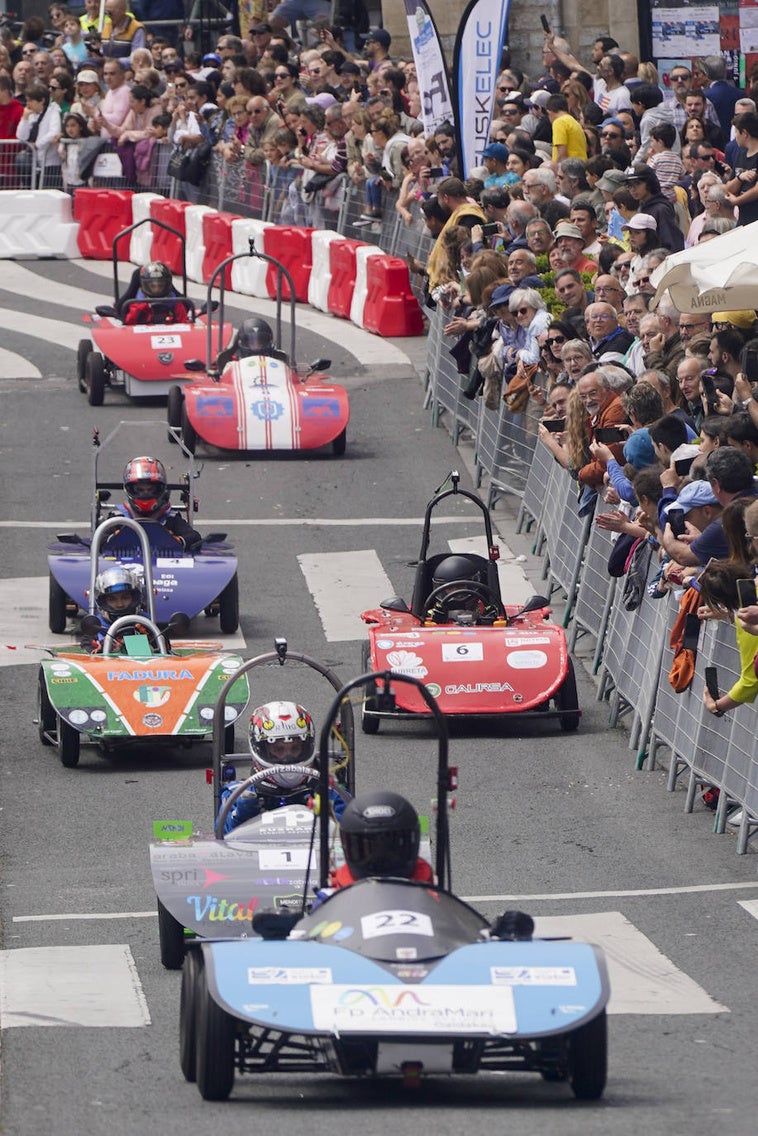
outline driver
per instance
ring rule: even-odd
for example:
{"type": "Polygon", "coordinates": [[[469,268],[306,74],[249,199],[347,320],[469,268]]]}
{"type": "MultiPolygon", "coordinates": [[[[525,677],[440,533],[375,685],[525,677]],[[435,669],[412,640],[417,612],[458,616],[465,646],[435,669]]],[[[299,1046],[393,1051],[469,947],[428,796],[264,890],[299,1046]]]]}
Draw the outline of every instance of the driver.
{"type": "Polygon", "coordinates": [[[171,273],[167,265],[158,261],[151,261],[139,270],[139,287],[132,303],[128,295],[121,303],[125,306],[124,325],[147,324],[183,323],[189,320],[189,309],[173,286],[171,273]],[[165,300],[165,303],[156,303],[157,300],[165,300]]]}
{"type": "MultiPolygon", "coordinates": [[[[252,755],[251,774],[266,771],[268,775],[239,796],[227,816],[224,828],[225,833],[231,832],[235,827],[265,811],[289,804],[310,804],[314,789],[313,783],[305,774],[292,772],[289,766],[301,766],[318,769],[315,753],[315,729],[311,715],[303,706],[290,701],[273,701],[254,710],[251,716],[249,730],[249,744],[252,755]]],[[[333,788],[329,789],[329,800],[338,818],[345,808],[345,798],[333,788]]],[[[221,792],[221,809],[241,780],[226,783],[221,792]]]]}
{"type": "Polygon", "coordinates": [[[234,339],[227,349],[220,353],[216,365],[221,371],[229,362],[246,358],[258,356],[267,356],[283,359],[284,355],[274,347],[273,332],[267,321],[259,317],[251,317],[242,321],[234,339]]]}
{"type": "Polygon", "coordinates": [[[482,573],[475,563],[462,555],[452,555],[442,559],[436,567],[432,581],[432,591],[438,588],[443,588],[437,595],[426,613],[426,621],[437,624],[452,622],[448,598],[457,594],[455,601],[455,609],[473,613],[478,623],[491,623],[497,618],[499,613],[496,605],[488,601],[484,593],[478,595],[478,589],[467,591],[467,584],[480,585],[486,583],[482,579],[482,573]]]}
{"type": "MultiPolygon", "coordinates": [[[[91,654],[101,653],[104,640],[111,624],[117,619],[126,615],[133,615],[147,618],[147,614],[144,610],[144,598],[141,578],[134,570],[122,565],[117,565],[100,572],[95,580],[94,597],[97,610],[95,614],[100,622],[100,629],[83,635],[80,641],[83,650],[91,654]]],[[[133,634],[144,633],[144,629],[136,622],[130,630],[133,634]]],[[[116,639],[113,646],[119,648],[124,641],[116,639]]]]}
{"type": "Polygon", "coordinates": [[[380,790],[353,798],[347,805],[340,819],[340,837],[346,861],[341,867],[331,874],[330,881],[333,888],[340,889],[366,877],[391,876],[431,884],[435,882],[431,865],[418,855],[420,840],[420,826],[417,811],[405,798],[391,791],[380,790]]]}
{"type": "MultiPolygon", "coordinates": [[[[171,508],[167,478],[164,464],[154,457],[144,456],[132,459],[124,468],[122,480],[126,498],[122,505],[117,506],[112,516],[122,515],[141,522],[154,522],[160,524],[181,546],[183,550],[193,553],[200,549],[203,538],[197,530],[193,529],[179,512],[171,508]]],[[[107,538],[106,545],[119,535],[117,530],[107,538]]]]}

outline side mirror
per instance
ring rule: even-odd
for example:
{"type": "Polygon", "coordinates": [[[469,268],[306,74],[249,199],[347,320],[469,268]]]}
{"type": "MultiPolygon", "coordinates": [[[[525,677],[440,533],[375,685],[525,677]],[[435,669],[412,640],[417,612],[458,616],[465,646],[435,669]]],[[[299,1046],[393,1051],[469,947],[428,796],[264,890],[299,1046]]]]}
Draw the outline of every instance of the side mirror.
{"type": "Polygon", "coordinates": [[[285,940],[301,917],[300,911],[289,911],[266,909],[255,911],[252,920],[252,927],[254,932],[265,940],[285,940]]]}
{"type": "Polygon", "coordinates": [[[99,490],[97,494],[99,502],[107,502],[111,499],[112,495],[111,491],[107,489],[99,490]]]}
{"type": "Polygon", "coordinates": [[[176,612],[171,615],[167,629],[181,636],[185,636],[188,632],[190,627],[190,619],[186,613],[182,612],[176,612]]]}
{"type": "Polygon", "coordinates": [[[112,305],[98,305],[95,309],[97,315],[104,317],[119,318],[116,308],[112,305]]]}
{"type": "Polygon", "coordinates": [[[64,544],[81,545],[85,544],[84,540],[77,533],[60,533],[56,535],[56,540],[60,543],[64,544]]]}
{"type": "Polygon", "coordinates": [[[192,372],[198,372],[205,371],[205,363],[199,359],[191,359],[189,360],[185,360],[184,365],[185,370],[192,372]]]}
{"type": "Polygon", "coordinates": [[[309,369],[310,374],[321,371],[327,370],[331,366],[332,360],[324,358],[320,358],[315,360],[310,364],[309,369]]]}
{"type": "Polygon", "coordinates": [[[228,534],[224,532],[212,532],[203,537],[203,544],[215,544],[220,543],[226,540],[228,534]]]}
{"type": "Polygon", "coordinates": [[[544,596],[538,595],[533,595],[527,602],[521,610],[521,613],[526,613],[544,608],[550,606],[550,600],[544,596]]]}
{"type": "Polygon", "coordinates": [[[101,630],[101,623],[97,616],[88,613],[81,621],[80,627],[83,634],[88,635],[95,634],[101,630]]]}
{"type": "Polygon", "coordinates": [[[399,596],[393,596],[388,599],[381,602],[379,606],[385,610],[406,613],[410,612],[410,609],[404,599],[399,596]]]}

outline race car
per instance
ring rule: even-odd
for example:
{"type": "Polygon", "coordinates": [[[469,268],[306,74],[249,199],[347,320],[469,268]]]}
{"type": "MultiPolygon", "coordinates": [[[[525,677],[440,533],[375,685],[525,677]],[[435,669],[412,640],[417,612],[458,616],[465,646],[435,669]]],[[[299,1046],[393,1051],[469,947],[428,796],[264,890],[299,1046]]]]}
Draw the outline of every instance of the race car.
{"type": "MultiPolygon", "coordinates": [[[[556,717],[563,731],[577,730],[580,719],[576,680],[563,628],[546,620],[550,611],[548,598],[534,595],[522,608],[502,602],[497,565],[499,550],[494,541],[489,511],[478,495],[460,488],[458,471],[450,474],[451,488],[439,491],[427,506],[411,604],[396,595],[360,616],[368,626],[368,640],[361,649],[364,669],[389,670],[422,679],[446,716],[496,718],[506,715],[556,717]],[[428,555],[433,511],[451,497],[468,500],[482,513],[488,558],[473,553],[428,555]],[[454,578],[435,585],[452,560],[457,562],[454,578]]],[[[397,702],[390,708],[381,705],[372,691],[361,707],[362,732],[375,735],[382,719],[425,717],[428,711],[414,689],[399,691],[397,702]]]]}
{"type": "MultiPolygon", "coordinates": [[[[105,754],[125,744],[146,743],[152,752],[158,744],[188,744],[211,736],[217,695],[231,677],[231,690],[225,714],[226,745],[234,749],[234,723],[248,702],[249,690],[246,678],[236,676],[243,662],[239,656],[222,651],[219,644],[176,640],[170,648],[155,619],[151,566],[146,536],[141,532],[144,552],[144,593],[147,613],[131,614],[113,619],[98,654],[89,654],[82,648],[50,649],[51,657],[40,662],[37,691],[37,722],[41,744],[56,747],[61,763],[69,768],[78,766],[82,735],[90,738],[105,754]]],[[[81,622],[84,633],[89,633],[88,619],[98,629],[102,624],[95,613],[94,590],[100,534],[111,522],[103,522],[93,542],[92,575],[88,616],[81,622]]],[[[190,623],[185,614],[176,612],[168,622],[169,633],[184,634],[190,623]]],[[[140,526],[134,521],[125,521],[140,536],[140,526]]]]}
{"type": "MultiPolygon", "coordinates": [[[[187,357],[202,352],[206,333],[206,307],[195,308],[194,302],[186,296],[187,288],[184,235],[159,220],[145,219],[118,233],[113,242],[114,298],[112,305],[98,305],[94,313],[83,316],[84,322],[90,325],[90,338],[80,340],[77,353],[77,377],[79,390],[86,394],[90,406],[103,405],[106,387],[123,390],[132,400],[166,396],[173,385],[192,380],[183,363],[187,357]],[[140,269],[135,269],[128,287],[122,291],[119,284],[118,265],[118,245],[143,224],[156,226],[174,235],[181,242],[182,262],[182,290],[176,301],[184,318],[174,319],[174,313],[164,300],[137,299],[140,269]],[[130,310],[139,304],[143,307],[160,305],[165,322],[128,323],[130,310]]],[[[233,335],[231,324],[223,324],[221,337],[228,345],[233,335]]]]}
{"type": "Polygon", "coordinates": [[[345,454],[349,413],[347,390],[329,380],[323,372],[330,366],[330,359],[317,359],[302,373],[296,362],[294,285],[285,267],[274,258],[255,251],[251,243],[251,252],[230,257],[219,265],[208,286],[208,306],[216,277],[220,280],[219,321],[223,323],[225,267],[236,259],[253,255],[271,263],[278,272],[276,335],[264,320],[244,321],[230,350],[225,350],[223,340],[218,338],[214,349],[212,322],[209,315],[205,360],[187,360],[187,370],[205,373],[190,385],[174,386],[168,393],[168,426],[192,453],[199,442],[227,451],[310,451],[329,446],[333,455],[345,454]],[[288,354],[282,348],[282,276],[289,282],[291,334],[288,354]],[[256,330],[244,338],[247,323],[256,325],[256,330]]]}
{"type": "MultiPolygon", "coordinates": [[[[221,632],[233,634],[239,625],[239,594],[236,557],[225,540],[226,533],[204,534],[202,547],[196,553],[183,550],[160,523],[141,521],[139,526],[147,536],[155,591],[155,613],[158,624],[165,624],[174,611],[180,610],[191,619],[202,612],[209,616],[218,616],[221,632]]],[[[102,512],[113,491],[123,491],[122,482],[101,479],[97,470],[100,458],[128,423],[120,423],[102,440],[94,432],[93,485],[90,534],[60,533],[49,547],[49,629],[56,634],[64,634],[69,619],[89,610],[88,589],[91,581],[92,547],[98,527],[102,524],[102,512]]],[[[98,546],[111,534],[106,548],[99,553],[99,571],[116,561],[141,569],[144,553],[139,532],[118,516],[100,536],[98,546]]],[[[192,493],[197,476],[193,456],[187,452],[187,471],[178,482],[168,484],[167,489],[178,493],[186,521],[192,523],[197,505],[192,493]]]]}
{"type": "MultiPolygon", "coordinates": [[[[610,992],[604,957],[598,947],[578,941],[534,939],[534,921],[524,912],[507,911],[491,922],[450,891],[447,792],[450,784],[444,716],[421,681],[386,671],[356,678],[336,696],[334,707],[357,685],[378,684],[385,699],[399,698],[399,684],[413,685],[439,728],[436,827],[436,883],[394,878],[365,878],[335,893],[311,913],[256,911],[252,926],[264,939],[212,940],[190,944],[183,968],[180,1007],[180,1065],[186,1080],[196,1083],[204,1100],[224,1100],[231,1094],[236,1073],[335,1073],[347,1077],[398,1078],[412,1086],[428,1075],[531,1070],[551,1082],[567,1081],[578,1100],[597,1100],[604,1092],[607,1070],[606,1007],[610,992]]],[[[328,848],[329,834],[325,816],[320,819],[320,846],[328,848]]],[[[319,886],[327,885],[328,862],[321,857],[319,886]]]]}
{"type": "MultiPolygon", "coordinates": [[[[217,692],[212,770],[213,800],[212,832],[208,835],[192,835],[192,822],[158,821],[154,827],[156,839],[150,845],[150,864],[157,897],[160,955],[164,968],[175,969],[182,966],[187,936],[216,937],[221,931],[226,938],[246,937],[251,934],[250,918],[260,906],[281,910],[300,910],[308,878],[318,877],[318,849],[314,849],[314,812],[301,804],[287,804],[261,813],[224,834],[225,816],[238,798],[266,777],[265,771],[243,778],[227,802],[224,815],[219,816],[221,786],[237,779],[238,768],[251,762],[251,753],[233,753],[226,745],[227,700],[234,691],[234,683],[228,683],[217,692]]],[[[332,732],[328,758],[330,779],[349,797],[353,795],[355,778],[353,710],[346,701],[332,732]]],[[[337,691],[343,684],[334,672],[306,654],[290,651],[286,639],[277,638],[274,650],[244,662],[235,673],[236,681],[248,680],[252,670],[281,666],[296,676],[302,665],[322,676],[337,691]]],[[[293,767],[289,771],[308,780],[316,796],[319,776],[316,767],[293,767]]]]}

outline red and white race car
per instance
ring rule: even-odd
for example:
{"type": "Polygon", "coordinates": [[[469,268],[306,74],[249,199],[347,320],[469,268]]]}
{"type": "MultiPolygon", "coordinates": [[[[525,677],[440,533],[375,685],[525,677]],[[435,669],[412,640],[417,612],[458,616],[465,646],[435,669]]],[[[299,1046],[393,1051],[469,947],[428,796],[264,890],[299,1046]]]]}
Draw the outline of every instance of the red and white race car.
{"type": "Polygon", "coordinates": [[[239,256],[259,256],[275,266],[280,275],[276,319],[276,334],[263,320],[244,321],[229,351],[218,337],[214,348],[214,330],[209,316],[205,359],[187,360],[187,370],[203,372],[191,385],[169,389],[168,418],[170,433],[180,437],[187,449],[194,454],[198,440],[227,451],[311,451],[330,445],[333,455],[345,454],[350,407],[346,390],[323,373],[331,364],[327,359],[317,359],[302,373],[296,363],[294,287],[286,269],[276,259],[251,249],[250,253],[238,254],[219,265],[208,287],[209,305],[214,279],[220,276],[220,317],[223,321],[224,267],[239,256]],[[254,353],[242,352],[240,341],[248,321],[263,327],[271,343],[254,349],[254,353]],[[289,354],[282,349],[281,297],[283,289],[282,276],[288,280],[290,300],[290,335],[289,354]]]}
{"type": "MultiPolygon", "coordinates": [[[[502,603],[497,566],[499,550],[493,539],[489,513],[479,497],[458,487],[459,474],[451,473],[453,488],[437,493],[427,507],[411,606],[397,596],[360,616],[368,625],[369,639],[363,646],[363,667],[368,672],[385,671],[408,675],[422,681],[446,716],[499,717],[512,714],[557,718],[563,731],[577,730],[580,719],[576,680],[563,628],[549,621],[549,599],[535,595],[523,608],[502,603]],[[452,496],[472,501],[482,512],[489,555],[442,553],[428,556],[432,509],[452,496]],[[460,563],[460,577],[435,586],[444,561],[460,563]]],[[[390,700],[376,688],[362,704],[362,732],[377,733],[381,719],[429,717],[429,710],[415,686],[399,687],[390,700]]]]}
{"type": "MultiPolygon", "coordinates": [[[[114,300],[113,305],[99,305],[94,313],[83,316],[90,329],[91,338],[79,341],[77,357],[77,375],[79,390],[86,394],[90,405],[99,406],[103,404],[106,387],[123,390],[131,399],[166,396],[174,384],[191,381],[193,375],[185,368],[184,360],[203,351],[206,340],[206,305],[196,308],[194,302],[186,296],[187,288],[185,257],[185,239],[182,234],[160,221],[145,219],[118,233],[113,242],[114,300]],[[182,243],[182,294],[172,298],[182,318],[152,323],[125,323],[131,305],[160,305],[164,311],[171,304],[166,301],[136,300],[139,268],[135,270],[125,291],[120,291],[118,275],[118,244],[142,224],[152,224],[169,231],[182,243]]],[[[226,323],[220,331],[225,346],[232,340],[233,328],[226,323]]],[[[176,314],[169,310],[166,317],[176,314]]]]}

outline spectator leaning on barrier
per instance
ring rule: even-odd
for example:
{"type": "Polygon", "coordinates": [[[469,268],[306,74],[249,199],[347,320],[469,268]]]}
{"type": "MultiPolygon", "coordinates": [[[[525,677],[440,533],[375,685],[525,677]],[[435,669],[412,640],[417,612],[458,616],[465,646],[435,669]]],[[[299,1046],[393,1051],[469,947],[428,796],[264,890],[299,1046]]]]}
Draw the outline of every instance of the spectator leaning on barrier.
{"type": "MultiPolygon", "coordinates": [[[[585,428],[589,442],[595,441],[595,430],[610,427],[615,427],[625,423],[626,417],[620,397],[612,388],[602,367],[581,376],[577,384],[577,390],[586,414],[585,428]]],[[[584,466],[577,470],[569,470],[578,480],[582,486],[599,490],[602,486],[606,470],[603,462],[596,458],[592,458],[584,466]]],[[[623,443],[613,443],[608,447],[615,458],[620,461],[623,455],[623,443]]]]}

